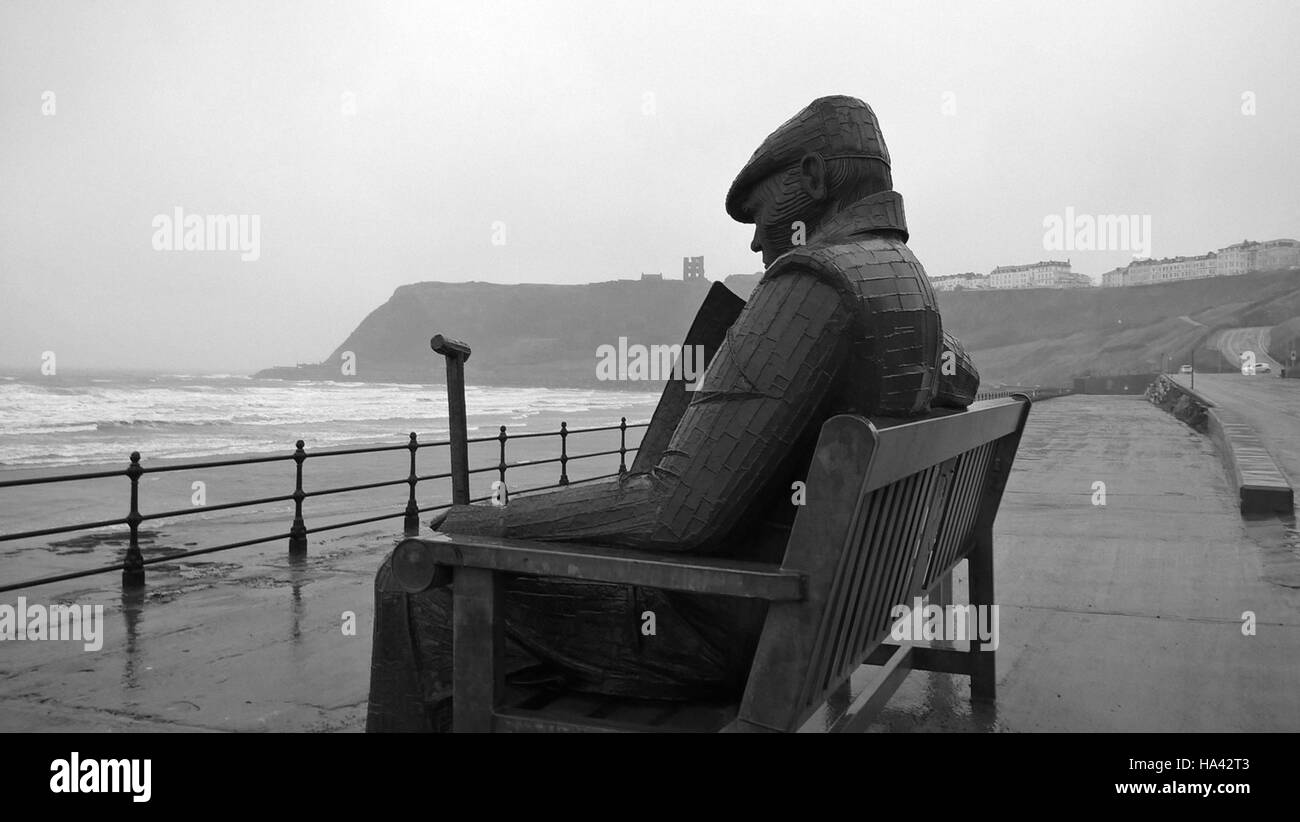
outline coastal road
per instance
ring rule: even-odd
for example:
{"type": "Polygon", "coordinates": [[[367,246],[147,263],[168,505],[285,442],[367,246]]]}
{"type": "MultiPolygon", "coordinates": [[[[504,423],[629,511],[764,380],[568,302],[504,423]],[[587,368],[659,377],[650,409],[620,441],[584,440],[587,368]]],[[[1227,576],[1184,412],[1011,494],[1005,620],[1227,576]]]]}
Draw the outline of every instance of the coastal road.
{"type": "Polygon", "coordinates": [[[1271,358],[1268,353],[1270,326],[1229,329],[1219,332],[1216,342],[1218,348],[1230,362],[1239,363],[1241,354],[1246,351],[1254,352],[1256,362],[1268,363],[1276,374],[1282,364],[1271,358]]]}
{"type": "MultiPolygon", "coordinates": [[[[1300,380],[1280,379],[1276,365],[1274,373],[1245,376],[1239,373],[1219,374],[1197,373],[1195,377],[1195,391],[1216,405],[1235,413],[1259,435],[1264,445],[1295,488],[1300,486],[1300,380]]],[[[1190,374],[1171,375],[1183,386],[1191,386],[1190,374]]]]}

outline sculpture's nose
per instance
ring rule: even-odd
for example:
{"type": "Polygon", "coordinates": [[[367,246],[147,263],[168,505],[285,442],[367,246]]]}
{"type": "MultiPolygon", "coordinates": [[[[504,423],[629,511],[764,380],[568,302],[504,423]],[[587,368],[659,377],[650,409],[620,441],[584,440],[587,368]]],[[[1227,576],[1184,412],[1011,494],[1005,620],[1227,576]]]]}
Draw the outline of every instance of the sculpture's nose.
{"type": "Polygon", "coordinates": [[[760,239],[760,230],[758,225],[756,223],[754,235],[751,242],[751,250],[755,252],[762,252],[762,245],[760,239]]]}

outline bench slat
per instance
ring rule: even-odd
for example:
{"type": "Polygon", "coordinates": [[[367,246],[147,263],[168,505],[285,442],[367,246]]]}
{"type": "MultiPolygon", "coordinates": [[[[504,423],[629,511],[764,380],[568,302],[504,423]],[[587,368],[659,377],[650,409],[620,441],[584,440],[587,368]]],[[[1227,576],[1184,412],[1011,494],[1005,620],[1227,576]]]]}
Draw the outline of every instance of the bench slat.
{"type": "Polygon", "coordinates": [[[880,433],[881,440],[869,490],[886,485],[955,456],[1016,432],[1021,424],[1022,400],[1000,399],[973,404],[966,412],[945,417],[924,420],[890,427],[880,433]]]}
{"type": "Polygon", "coordinates": [[[879,596],[893,562],[898,536],[899,527],[903,524],[904,512],[911,501],[913,478],[909,477],[884,489],[876,490],[874,494],[888,493],[888,502],[878,510],[883,523],[873,539],[860,541],[850,549],[853,553],[868,556],[871,560],[856,572],[862,577],[854,582],[860,594],[851,601],[836,604],[829,618],[843,626],[838,636],[836,652],[830,663],[818,674],[820,691],[825,691],[849,663],[866,622],[871,603],[879,596]]]}
{"type": "Polygon", "coordinates": [[[705,594],[715,594],[780,601],[798,600],[803,597],[803,575],[772,564],[682,555],[653,554],[610,547],[452,535],[448,534],[420,540],[424,550],[431,552],[434,563],[541,576],[558,576],[572,579],[625,584],[705,594]]]}

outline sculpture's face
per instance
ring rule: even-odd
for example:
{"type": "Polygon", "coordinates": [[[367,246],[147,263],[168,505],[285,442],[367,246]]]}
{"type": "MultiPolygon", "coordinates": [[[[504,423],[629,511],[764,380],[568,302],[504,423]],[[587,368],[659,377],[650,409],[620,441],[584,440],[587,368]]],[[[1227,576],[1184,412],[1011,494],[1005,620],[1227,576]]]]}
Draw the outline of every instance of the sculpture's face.
{"type": "Polygon", "coordinates": [[[779,257],[794,247],[796,236],[806,237],[812,230],[816,221],[817,203],[802,184],[798,167],[769,176],[754,186],[745,202],[744,209],[748,219],[754,223],[755,229],[750,250],[761,252],[764,266],[769,266],[779,257]],[[796,221],[805,223],[801,232],[796,221]]]}

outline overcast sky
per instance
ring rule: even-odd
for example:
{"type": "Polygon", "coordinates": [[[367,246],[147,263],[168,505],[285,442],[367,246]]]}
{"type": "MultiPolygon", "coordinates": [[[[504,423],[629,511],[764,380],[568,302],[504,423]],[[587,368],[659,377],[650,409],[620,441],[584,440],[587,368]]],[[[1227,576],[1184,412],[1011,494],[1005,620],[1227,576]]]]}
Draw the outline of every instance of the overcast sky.
{"type": "Polygon", "coordinates": [[[320,360],[399,285],[426,280],[573,283],[636,277],[641,271],[680,276],[682,256],[703,254],[712,280],[761,269],[749,228],[730,221],[722,204],[735,173],[770,131],[817,96],[846,93],[867,100],[881,121],[911,228],[911,246],[932,276],[1056,258],[1093,277],[1132,258],[1132,251],[1045,251],[1044,218],[1065,213],[1150,215],[1153,257],[1202,253],[1239,240],[1300,236],[1300,9],[1288,2],[979,3],[767,2],[343,2],[6,2],[0,18],[0,366],[37,368],[43,351],[56,351],[60,369],[120,367],[246,372],[268,365],[320,360]],[[156,215],[256,215],[260,256],[245,262],[238,251],[155,251],[156,215]]]}

